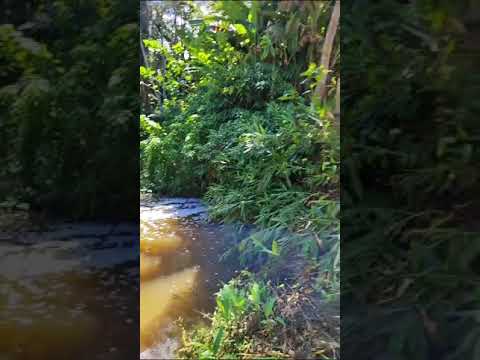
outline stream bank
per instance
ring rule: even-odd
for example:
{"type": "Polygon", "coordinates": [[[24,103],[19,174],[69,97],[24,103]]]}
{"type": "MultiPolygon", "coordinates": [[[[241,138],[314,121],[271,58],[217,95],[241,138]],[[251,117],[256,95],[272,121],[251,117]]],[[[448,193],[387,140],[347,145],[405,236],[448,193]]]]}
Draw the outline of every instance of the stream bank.
{"type": "Polygon", "coordinates": [[[142,347],[141,359],[175,358],[178,354],[186,358],[196,358],[209,351],[214,339],[222,331],[224,344],[220,346],[222,353],[242,354],[242,358],[272,357],[277,358],[338,358],[340,329],[339,306],[338,299],[328,300],[316,289],[320,268],[299,258],[280,264],[273,277],[266,273],[268,266],[259,272],[239,271],[233,269],[231,264],[220,262],[219,258],[253,228],[240,232],[235,227],[209,222],[206,208],[200,200],[188,198],[166,198],[141,202],[141,296],[140,315],[142,347]],[[252,286],[256,283],[265,285],[265,289],[275,301],[272,315],[264,319],[247,306],[245,313],[232,321],[224,322],[216,304],[219,299],[218,290],[225,291],[224,282],[239,295],[238,300],[244,295],[247,304],[252,300],[252,286]],[[186,342],[180,341],[182,325],[187,332],[186,342]],[[209,313],[208,321],[200,313],[209,313]],[[177,318],[183,319],[178,327],[177,318]],[[280,282],[267,279],[278,278],[280,282]]]}

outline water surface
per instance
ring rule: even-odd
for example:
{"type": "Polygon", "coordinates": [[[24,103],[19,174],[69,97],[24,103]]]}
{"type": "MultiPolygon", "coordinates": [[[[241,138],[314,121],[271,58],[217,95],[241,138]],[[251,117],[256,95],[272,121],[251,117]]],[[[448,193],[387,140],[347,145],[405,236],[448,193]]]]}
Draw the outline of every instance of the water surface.
{"type": "Polygon", "coordinates": [[[0,346],[0,359],[133,359],[137,353],[138,340],[131,335],[138,330],[138,277],[138,227],[134,224],[112,224],[62,223],[42,232],[2,233],[0,245],[0,346]]]}
{"type": "Polygon", "coordinates": [[[235,232],[221,225],[206,223],[206,209],[197,199],[163,199],[141,206],[140,269],[141,282],[140,295],[140,325],[141,359],[173,358],[179,343],[179,334],[174,321],[180,317],[191,323],[202,321],[201,313],[211,311],[214,305],[214,295],[223,281],[232,276],[232,270],[220,263],[219,258],[235,232]]]}

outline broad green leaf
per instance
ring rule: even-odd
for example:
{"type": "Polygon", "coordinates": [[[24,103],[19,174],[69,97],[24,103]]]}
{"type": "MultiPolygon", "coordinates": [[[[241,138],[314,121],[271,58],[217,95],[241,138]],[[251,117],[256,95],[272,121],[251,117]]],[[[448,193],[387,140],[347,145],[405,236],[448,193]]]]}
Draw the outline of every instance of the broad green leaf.
{"type": "Polygon", "coordinates": [[[315,73],[317,70],[317,65],[314,63],[310,63],[307,70],[305,72],[301,73],[301,75],[307,77],[307,78],[311,78],[315,73]]]}
{"type": "Polygon", "coordinates": [[[143,41],[145,46],[150,49],[155,50],[159,50],[163,47],[162,46],[159,40],[153,39],[144,39],[143,41]]]}
{"type": "Polygon", "coordinates": [[[247,34],[247,30],[245,26],[241,24],[234,24],[233,26],[238,34],[240,35],[244,35],[247,34]]]}

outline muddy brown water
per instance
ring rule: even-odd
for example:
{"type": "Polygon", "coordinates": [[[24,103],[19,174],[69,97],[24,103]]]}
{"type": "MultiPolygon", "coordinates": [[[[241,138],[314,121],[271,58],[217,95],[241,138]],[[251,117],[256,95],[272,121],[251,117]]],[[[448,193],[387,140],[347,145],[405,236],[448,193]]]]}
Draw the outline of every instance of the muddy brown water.
{"type": "Polygon", "coordinates": [[[216,224],[208,224],[204,220],[192,219],[190,215],[201,215],[204,211],[199,202],[185,200],[162,202],[150,208],[146,207],[141,211],[140,260],[140,327],[141,359],[173,358],[179,345],[179,330],[174,323],[176,319],[181,318],[191,326],[202,321],[202,313],[213,310],[215,301],[215,293],[224,281],[228,280],[234,273],[233,269],[218,260],[229,242],[239,234],[229,228],[216,224]]]}
{"type": "Polygon", "coordinates": [[[140,239],[138,224],[106,224],[64,223],[53,226],[46,231],[9,234],[0,231],[0,360],[85,359],[134,359],[139,357],[147,359],[172,358],[179,345],[179,329],[175,326],[177,318],[183,318],[189,327],[204,321],[201,313],[214,310],[215,295],[222,283],[232,277],[234,270],[218,260],[230,242],[240,235],[231,228],[206,222],[206,210],[197,199],[164,199],[141,207],[140,239]]]}
{"type": "Polygon", "coordinates": [[[138,253],[138,224],[115,225],[105,224],[61,224],[43,232],[30,232],[19,234],[1,234],[0,254],[0,360],[55,359],[132,359],[138,356],[138,339],[131,334],[138,331],[138,292],[139,284],[138,253]]]}

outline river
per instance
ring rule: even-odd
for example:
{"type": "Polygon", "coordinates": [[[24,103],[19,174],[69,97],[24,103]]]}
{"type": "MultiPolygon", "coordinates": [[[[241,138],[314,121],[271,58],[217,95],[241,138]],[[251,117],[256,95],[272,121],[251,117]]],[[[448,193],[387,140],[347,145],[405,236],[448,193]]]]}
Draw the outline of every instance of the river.
{"type": "Polygon", "coordinates": [[[138,223],[112,224],[58,222],[41,231],[26,231],[15,233],[0,232],[0,356],[1,360],[58,359],[133,359],[139,357],[146,359],[172,358],[179,345],[179,331],[175,321],[180,316],[188,327],[203,322],[202,312],[212,311],[215,303],[215,295],[222,283],[234,275],[234,269],[219,262],[219,257],[238,233],[230,227],[209,223],[205,206],[197,199],[169,198],[141,203],[140,240],[138,223]]]}
{"type": "Polygon", "coordinates": [[[175,325],[175,320],[180,317],[188,324],[194,324],[202,321],[201,313],[210,311],[214,308],[215,298],[214,293],[218,290],[222,283],[232,277],[233,270],[219,261],[220,255],[224,252],[227,245],[238,234],[231,228],[217,224],[207,223],[206,218],[206,208],[199,200],[184,198],[169,198],[141,204],[140,265],[141,286],[140,291],[140,327],[141,359],[173,358],[179,343],[179,330],[175,325]]]}
{"type": "Polygon", "coordinates": [[[139,267],[138,224],[58,223],[43,231],[28,231],[13,233],[0,232],[0,349],[1,360],[56,359],[133,359],[138,353],[138,339],[131,334],[138,332],[138,320],[139,303],[137,295],[138,289],[139,267]]]}

